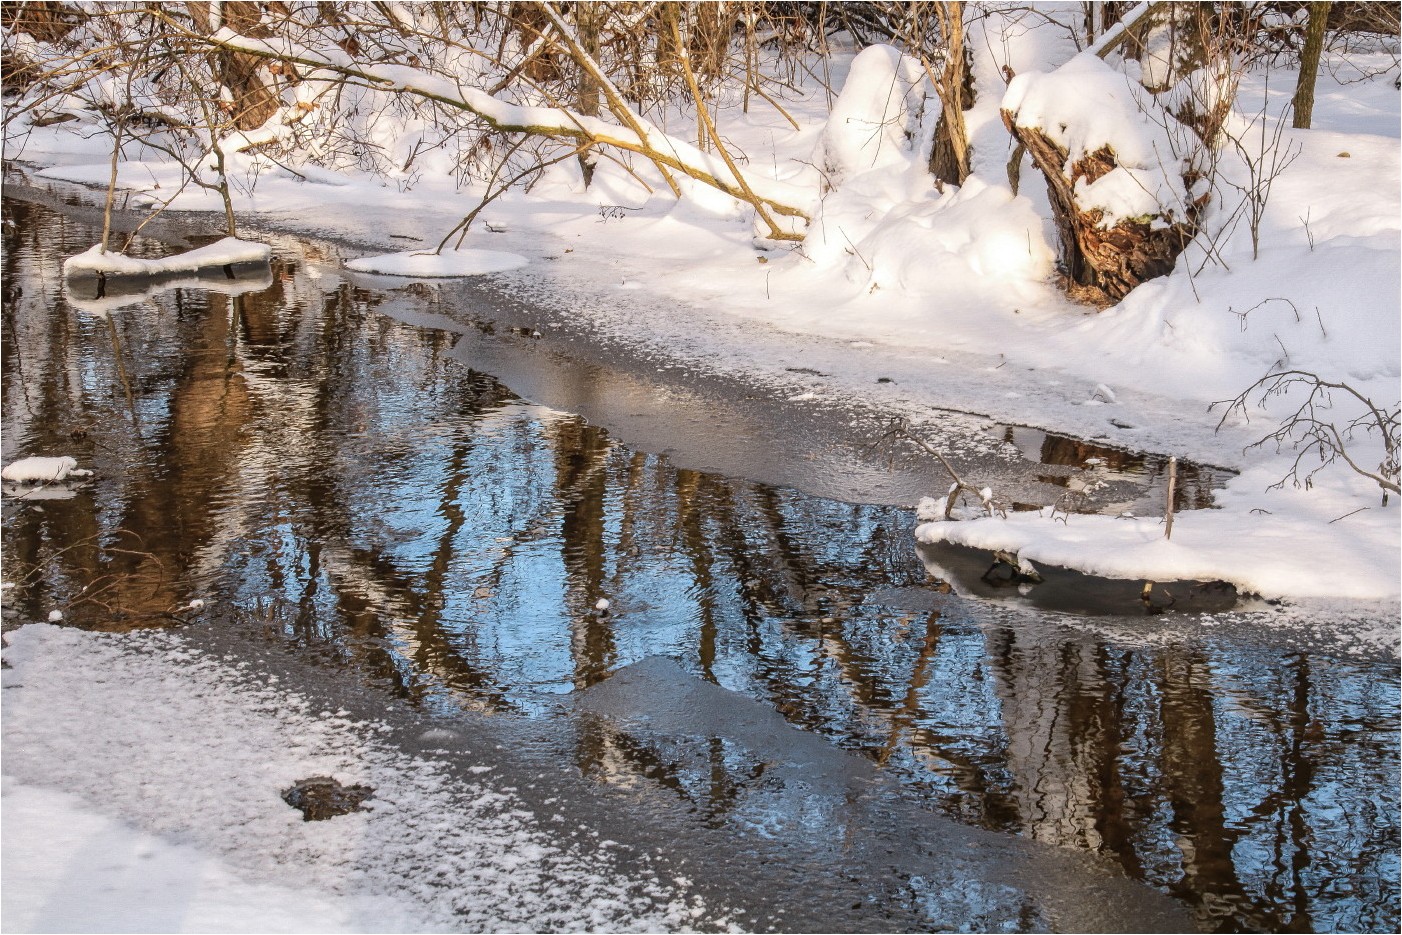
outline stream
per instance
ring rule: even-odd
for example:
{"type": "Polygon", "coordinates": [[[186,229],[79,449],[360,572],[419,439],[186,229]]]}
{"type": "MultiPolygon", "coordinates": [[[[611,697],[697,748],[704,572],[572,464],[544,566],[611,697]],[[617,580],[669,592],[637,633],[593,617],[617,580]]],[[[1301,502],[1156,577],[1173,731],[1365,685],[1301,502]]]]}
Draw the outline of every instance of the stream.
{"type": "MultiPolygon", "coordinates": [[[[5,628],[63,609],[67,624],[105,631],[162,625],[314,683],[359,685],[358,704],[444,725],[486,724],[517,748],[518,765],[610,818],[616,840],[693,861],[700,884],[742,909],[742,925],[783,930],[1041,929],[1168,930],[1185,920],[1204,931],[1396,931],[1398,916],[1398,663],[1392,651],[1352,641],[1348,618],[1285,626],[1281,609],[1228,597],[1154,615],[1088,581],[1064,585],[1049,599],[934,577],[956,564],[975,582],[986,557],[918,552],[911,503],[949,485],[938,464],[874,456],[851,408],[788,404],[791,392],[641,358],[596,341],[563,310],[525,299],[494,280],[425,283],[346,274],[339,244],[270,233],[272,270],[152,285],[136,296],[65,290],[61,262],[101,238],[88,207],[7,198],[4,203],[3,388],[4,462],[29,454],[72,454],[94,478],[4,502],[5,628]],[[714,856],[741,855],[754,883],[741,886],[714,856]],[[195,597],[209,602],[202,614],[178,611],[195,597]]],[[[1088,456],[1110,461],[1100,509],[1162,504],[1162,459],[949,413],[949,448],[1018,503],[1051,504],[1088,456]]],[[[1189,464],[1180,472],[1179,509],[1206,508],[1225,471],[1189,464]]],[[[131,252],[152,257],[216,238],[156,226],[131,252]]]]}

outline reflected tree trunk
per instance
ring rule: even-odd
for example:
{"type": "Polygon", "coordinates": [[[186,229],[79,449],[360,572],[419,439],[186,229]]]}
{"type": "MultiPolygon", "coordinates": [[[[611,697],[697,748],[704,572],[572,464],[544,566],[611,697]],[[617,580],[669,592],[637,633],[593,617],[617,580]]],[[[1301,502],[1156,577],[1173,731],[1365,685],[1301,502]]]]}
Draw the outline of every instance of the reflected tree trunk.
{"type": "Polygon", "coordinates": [[[572,608],[571,649],[575,662],[575,688],[583,689],[603,679],[617,657],[611,616],[595,610],[595,603],[606,596],[605,577],[607,557],[605,521],[608,476],[606,466],[612,446],[602,431],[578,418],[555,422],[549,437],[556,457],[556,497],[566,510],[561,527],[561,558],[572,592],[564,596],[566,606],[572,608]]]}
{"type": "MultiPolygon", "coordinates": [[[[1168,653],[1161,659],[1162,698],[1160,707],[1163,733],[1161,778],[1165,798],[1172,810],[1171,826],[1179,843],[1182,878],[1173,885],[1173,891],[1211,916],[1240,914],[1252,903],[1237,876],[1233,853],[1239,834],[1227,823],[1222,756],[1217,747],[1211,668],[1203,658],[1193,653],[1168,653]]],[[[1273,928],[1268,920],[1260,919],[1263,929],[1273,928]]]]}

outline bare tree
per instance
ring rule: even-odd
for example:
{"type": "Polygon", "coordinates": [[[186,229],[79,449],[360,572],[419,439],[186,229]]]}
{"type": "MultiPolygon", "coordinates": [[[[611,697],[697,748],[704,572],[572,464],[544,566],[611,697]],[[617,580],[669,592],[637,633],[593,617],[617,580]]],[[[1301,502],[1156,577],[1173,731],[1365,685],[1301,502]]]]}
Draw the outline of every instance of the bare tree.
{"type": "Polygon", "coordinates": [[[1298,129],[1307,129],[1311,128],[1315,86],[1319,63],[1324,43],[1331,2],[1310,2],[1306,39],[1301,55],[1299,76],[1293,100],[1294,119],[1293,126],[1298,129]]]}

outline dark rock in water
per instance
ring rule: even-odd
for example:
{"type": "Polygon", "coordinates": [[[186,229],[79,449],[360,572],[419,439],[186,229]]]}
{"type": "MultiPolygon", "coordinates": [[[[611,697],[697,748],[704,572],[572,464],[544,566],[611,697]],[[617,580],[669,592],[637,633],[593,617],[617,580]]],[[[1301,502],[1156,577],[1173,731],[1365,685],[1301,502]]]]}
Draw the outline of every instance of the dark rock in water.
{"type": "Polygon", "coordinates": [[[306,821],[324,820],[356,811],[370,811],[360,806],[364,800],[373,796],[374,788],[364,785],[343,785],[331,777],[311,777],[298,781],[281,793],[283,799],[290,805],[302,811],[306,821]]]}
{"type": "Polygon", "coordinates": [[[1017,567],[1000,559],[995,561],[984,574],[981,580],[995,587],[1010,587],[1019,583],[1019,573],[1017,567]]]}

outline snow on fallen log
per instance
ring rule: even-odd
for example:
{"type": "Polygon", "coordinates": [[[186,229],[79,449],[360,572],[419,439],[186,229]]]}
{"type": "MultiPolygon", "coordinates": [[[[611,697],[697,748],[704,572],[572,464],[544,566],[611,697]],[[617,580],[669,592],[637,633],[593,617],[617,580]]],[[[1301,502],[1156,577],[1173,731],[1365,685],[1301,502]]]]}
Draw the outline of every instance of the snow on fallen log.
{"type": "Polygon", "coordinates": [[[152,276],[240,264],[266,262],[270,260],[272,251],[269,245],[227,237],[212,244],[182,253],[156,259],[146,259],[126,256],[112,251],[104,252],[99,244],[84,252],[64,261],[64,274],[70,276],[87,274],[102,275],[152,276]]]}
{"type": "Polygon", "coordinates": [[[20,459],[5,467],[0,473],[0,479],[14,483],[45,483],[62,481],[70,476],[77,477],[91,476],[92,471],[78,468],[76,459],[69,456],[47,457],[33,456],[20,459]]]}

